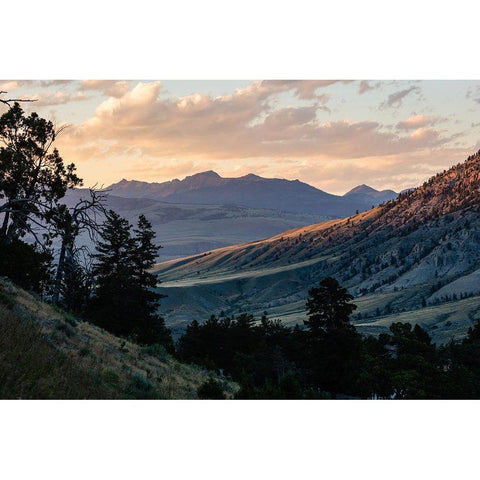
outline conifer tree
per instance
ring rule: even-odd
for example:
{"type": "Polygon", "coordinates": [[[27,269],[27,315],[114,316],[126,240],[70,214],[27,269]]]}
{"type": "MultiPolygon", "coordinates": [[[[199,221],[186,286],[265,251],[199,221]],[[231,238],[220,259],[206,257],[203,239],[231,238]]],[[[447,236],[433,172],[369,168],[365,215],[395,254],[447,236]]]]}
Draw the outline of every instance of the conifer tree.
{"type": "Polygon", "coordinates": [[[317,332],[321,331],[325,332],[341,328],[349,329],[353,328],[349,321],[350,314],[358,307],[351,303],[353,296],[349,294],[347,290],[340,285],[337,280],[331,277],[327,277],[320,282],[319,286],[309,290],[309,298],[306,304],[309,317],[304,323],[312,332],[317,332]]]}
{"type": "Polygon", "coordinates": [[[321,281],[318,287],[312,288],[309,292],[310,297],[306,304],[309,317],[304,323],[308,328],[308,347],[310,351],[309,355],[312,361],[310,371],[312,386],[329,392],[335,397],[338,392],[347,393],[352,392],[352,386],[359,371],[361,360],[361,338],[349,320],[351,313],[356,309],[356,305],[352,304],[353,297],[333,277],[327,277],[321,281]]]}
{"type": "Polygon", "coordinates": [[[138,343],[149,344],[159,343],[165,346],[169,352],[173,352],[174,348],[170,332],[165,325],[164,319],[158,315],[157,310],[160,299],[165,297],[154,290],[158,283],[157,277],[149,271],[153,266],[157,257],[160,247],[154,243],[155,235],[151,224],[144,215],[140,215],[135,233],[134,242],[133,259],[135,274],[135,281],[137,285],[139,306],[139,320],[136,326],[135,331],[138,343]]]}
{"type": "Polygon", "coordinates": [[[100,232],[101,239],[97,245],[96,263],[94,267],[97,281],[96,293],[89,306],[90,316],[95,323],[117,335],[132,338],[140,344],[163,344],[170,353],[174,349],[170,331],[165,325],[164,319],[157,314],[158,302],[162,296],[153,290],[157,283],[155,275],[149,272],[155,261],[159,247],[154,244],[155,233],[147,219],[141,214],[138,223],[138,227],[134,230],[135,236],[131,235],[132,225],[111,209],[107,214],[105,223],[100,232]]]}
{"type": "Polygon", "coordinates": [[[89,307],[90,316],[96,324],[117,335],[126,336],[132,334],[132,325],[136,316],[136,300],[134,296],[133,280],[134,276],[134,267],[132,253],[135,247],[134,241],[131,236],[131,226],[128,221],[122,218],[111,209],[106,216],[106,220],[100,232],[100,238],[96,247],[98,253],[93,256],[97,260],[93,267],[97,283],[95,293],[89,307]]]}

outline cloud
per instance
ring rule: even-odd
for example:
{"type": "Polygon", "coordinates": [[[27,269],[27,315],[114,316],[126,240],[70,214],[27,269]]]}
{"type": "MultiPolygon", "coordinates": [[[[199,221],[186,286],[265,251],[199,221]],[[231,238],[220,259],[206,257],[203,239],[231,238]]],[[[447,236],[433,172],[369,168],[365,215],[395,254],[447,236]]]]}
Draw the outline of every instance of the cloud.
{"type": "Polygon", "coordinates": [[[73,80],[11,80],[7,82],[10,84],[10,89],[22,87],[33,88],[37,87],[41,88],[58,87],[64,87],[76,82],[73,80]]]}
{"type": "MultiPolygon", "coordinates": [[[[340,80],[268,80],[260,82],[261,88],[265,88],[265,91],[269,91],[273,93],[293,90],[295,95],[300,99],[305,100],[317,99],[319,95],[316,95],[317,90],[324,88],[339,82],[347,83],[350,81],[340,80]]],[[[325,96],[321,97],[325,99],[325,96]]]]}
{"type": "Polygon", "coordinates": [[[99,91],[103,94],[109,96],[118,98],[124,95],[128,92],[129,82],[125,81],[103,80],[83,80],[79,88],[79,91],[99,91]]]}
{"type": "Polygon", "coordinates": [[[413,115],[407,119],[400,122],[396,125],[397,129],[402,130],[413,130],[429,126],[432,126],[442,122],[446,121],[447,119],[443,117],[434,117],[422,115],[413,115]]]}
{"type": "Polygon", "coordinates": [[[475,85],[477,86],[470,86],[467,91],[466,96],[467,99],[471,99],[477,103],[480,103],[480,85],[475,85]]]}
{"type": "Polygon", "coordinates": [[[62,91],[49,91],[34,95],[29,98],[35,99],[34,107],[47,106],[53,106],[67,104],[72,102],[76,102],[88,100],[88,97],[82,93],[84,92],[79,92],[76,94],[72,94],[62,91]]]}
{"type": "Polygon", "coordinates": [[[376,83],[372,85],[369,81],[365,80],[363,80],[360,82],[358,94],[359,93],[361,95],[369,91],[377,89],[381,86],[381,82],[376,82],[376,83]]]}
{"type": "Polygon", "coordinates": [[[300,159],[337,160],[369,158],[436,148],[452,140],[443,131],[430,128],[417,128],[409,134],[396,134],[375,121],[325,121],[321,113],[325,106],[316,102],[306,106],[275,107],[270,99],[280,92],[295,89],[297,84],[281,82],[254,82],[232,94],[215,97],[205,94],[196,94],[178,98],[167,98],[160,96],[161,82],[140,83],[119,98],[109,97],[98,106],[93,116],[80,125],[73,126],[62,141],[74,158],[92,158],[99,161],[138,158],[144,161],[175,158],[193,161],[222,161],[227,163],[233,159],[245,159],[261,158],[277,161],[292,158],[300,159]]]}
{"type": "Polygon", "coordinates": [[[401,106],[404,98],[408,95],[413,92],[419,94],[421,93],[421,89],[417,86],[409,86],[411,87],[396,92],[389,95],[386,101],[381,104],[380,108],[397,108],[401,106]]]}
{"type": "Polygon", "coordinates": [[[40,87],[44,88],[48,88],[54,86],[66,86],[71,84],[75,82],[74,80],[41,80],[37,81],[32,81],[32,83],[37,83],[40,87]]]}
{"type": "Polygon", "coordinates": [[[18,81],[7,81],[3,80],[5,81],[0,81],[3,83],[0,83],[0,91],[9,92],[18,88],[18,81]]]}

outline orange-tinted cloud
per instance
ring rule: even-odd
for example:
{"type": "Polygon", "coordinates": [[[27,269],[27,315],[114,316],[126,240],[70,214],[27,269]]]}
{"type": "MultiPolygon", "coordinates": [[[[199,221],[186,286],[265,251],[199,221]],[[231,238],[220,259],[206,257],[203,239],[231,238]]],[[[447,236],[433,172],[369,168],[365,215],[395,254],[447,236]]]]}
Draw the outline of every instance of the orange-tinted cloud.
{"type": "Polygon", "coordinates": [[[88,97],[81,92],[75,94],[71,94],[67,92],[61,91],[47,91],[31,96],[30,98],[35,100],[34,108],[42,106],[48,106],[61,105],[73,102],[83,101],[88,100],[88,97]]]}
{"type": "Polygon", "coordinates": [[[413,115],[407,119],[402,121],[397,124],[397,129],[404,130],[413,130],[426,127],[435,125],[442,122],[446,121],[446,118],[442,117],[437,117],[439,116],[434,117],[423,115],[413,115]]]}
{"type": "Polygon", "coordinates": [[[79,91],[99,91],[105,95],[118,98],[127,93],[128,89],[128,81],[101,80],[83,80],[79,88],[79,91]]]}
{"type": "Polygon", "coordinates": [[[176,99],[159,97],[161,82],[140,83],[119,98],[110,97],[99,105],[94,116],[82,124],[73,128],[69,134],[69,139],[80,150],[95,141],[98,145],[97,156],[107,158],[115,152],[135,149],[142,156],[162,158],[173,157],[215,159],[266,157],[282,158],[293,157],[299,158],[308,157],[358,158],[409,152],[425,148],[439,147],[450,140],[441,131],[433,129],[416,130],[408,135],[398,135],[384,129],[379,123],[372,121],[326,121],[318,116],[326,108],[324,104],[315,102],[309,106],[287,107],[275,110],[270,103],[270,98],[279,92],[298,87],[282,82],[255,82],[243,89],[239,89],[233,94],[214,98],[209,95],[197,94],[176,99]]]}

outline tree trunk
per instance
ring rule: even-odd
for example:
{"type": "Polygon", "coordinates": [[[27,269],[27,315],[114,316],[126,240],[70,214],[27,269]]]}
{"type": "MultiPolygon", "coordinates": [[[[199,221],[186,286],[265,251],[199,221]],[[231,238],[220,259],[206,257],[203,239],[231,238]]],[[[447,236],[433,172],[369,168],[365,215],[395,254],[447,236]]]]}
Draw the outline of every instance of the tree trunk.
{"type": "Polygon", "coordinates": [[[62,243],[56,274],[52,299],[52,304],[57,305],[59,300],[61,284],[65,265],[66,241],[63,239],[62,243]]]}
{"type": "Polygon", "coordinates": [[[5,238],[7,234],[7,229],[10,216],[10,212],[5,212],[5,214],[1,230],[0,231],[0,236],[1,238],[5,238]]]}

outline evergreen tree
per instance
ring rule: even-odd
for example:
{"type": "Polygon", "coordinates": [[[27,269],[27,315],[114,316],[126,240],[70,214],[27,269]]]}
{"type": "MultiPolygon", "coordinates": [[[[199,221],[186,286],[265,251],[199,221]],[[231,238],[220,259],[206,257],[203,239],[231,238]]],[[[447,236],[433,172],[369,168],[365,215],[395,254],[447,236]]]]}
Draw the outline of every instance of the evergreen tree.
{"type": "Polygon", "coordinates": [[[345,288],[341,287],[337,280],[331,277],[327,277],[320,282],[319,286],[309,290],[309,298],[306,304],[309,317],[304,323],[312,333],[326,332],[338,329],[350,329],[354,328],[349,321],[350,314],[358,307],[351,303],[353,296],[349,294],[345,288]]]}
{"type": "Polygon", "coordinates": [[[84,314],[88,303],[92,288],[92,274],[83,266],[82,266],[75,255],[67,255],[65,262],[65,267],[60,290],[62,297],[62,304],[65,309],[80,314],[84,314]]]}
{"type": "Polygon", "coordinates": [[[170,330],[166,328],[164,319],[158,315],[157,311],[160,299],[166,297],[155,291],[158,283],[157,277],[149,271],[153,266],[157,257],[158,251],[162,247],[154,244],[155,234],[151,224],[144,215],[140,215],[137,227],[134,231],[135,235],[134,240],[133,258],[135,281],[138,292],[139,314],[139,320],[136,326],[135,331],[138,343],[149,344],[159,343],[165,346],[171,354],[174,350],[173,341],[171,335],[170,330]]]}
{"type": "Polygon", "coordinates": [[[155,275],[148,271],[153,265],[159,248],[153,242],[155,236],[150,224],[143,215],[139,219],[134,238],[131,233],[132,227],[129,222],[110,209],[100,235],[101,239],[97,245],[98,253],[94,255],[97,261],[94,267],[97,283],[95,294],[89,306],[90,316],[95,323],[117,335],[133,337],[139,344],[163,344],[170,353],[174,350],[173,342],[170,331],[165,325],[164,319],[156,313],[161,295],[154,291],[157,283],[155,275]]]}
{"type": "Polygon", "coordinates": [[[309,292],[310,296],[306,304],[309,317],[304,323],[308,328],[308,350],[311,358],[309,368],[310,381],[313,389],[319,389],[330,392],[334,396],[338,393],[348,394],[353,392],[353,385],[359,372],[361,361],[361,338],[349,320],[350,314],[356,309],[356,305],[352,304],[353,297],[334,278],[328,277],[321,281],[318,287],[312,288],[309,292]]]}
{"type": "Polygon", "coordinates": [[[100,232],[100,238],[96,247],[98,253],[94,255],[96,262],[94,266],[94,272],[96,276],[96,286],[95,295],[90,303],[89,314],[93,321],[101,327],[119,336],[127,336],[131,334],[137,311],[137,305],[134,296],[135,291],[133,282],[134,276],[134,265],[132,255],[135,245],[131,235],[131,226],[128,221],[122,218],[115,212],[111,210],[106,214],[106,220],[100,232]]]}

